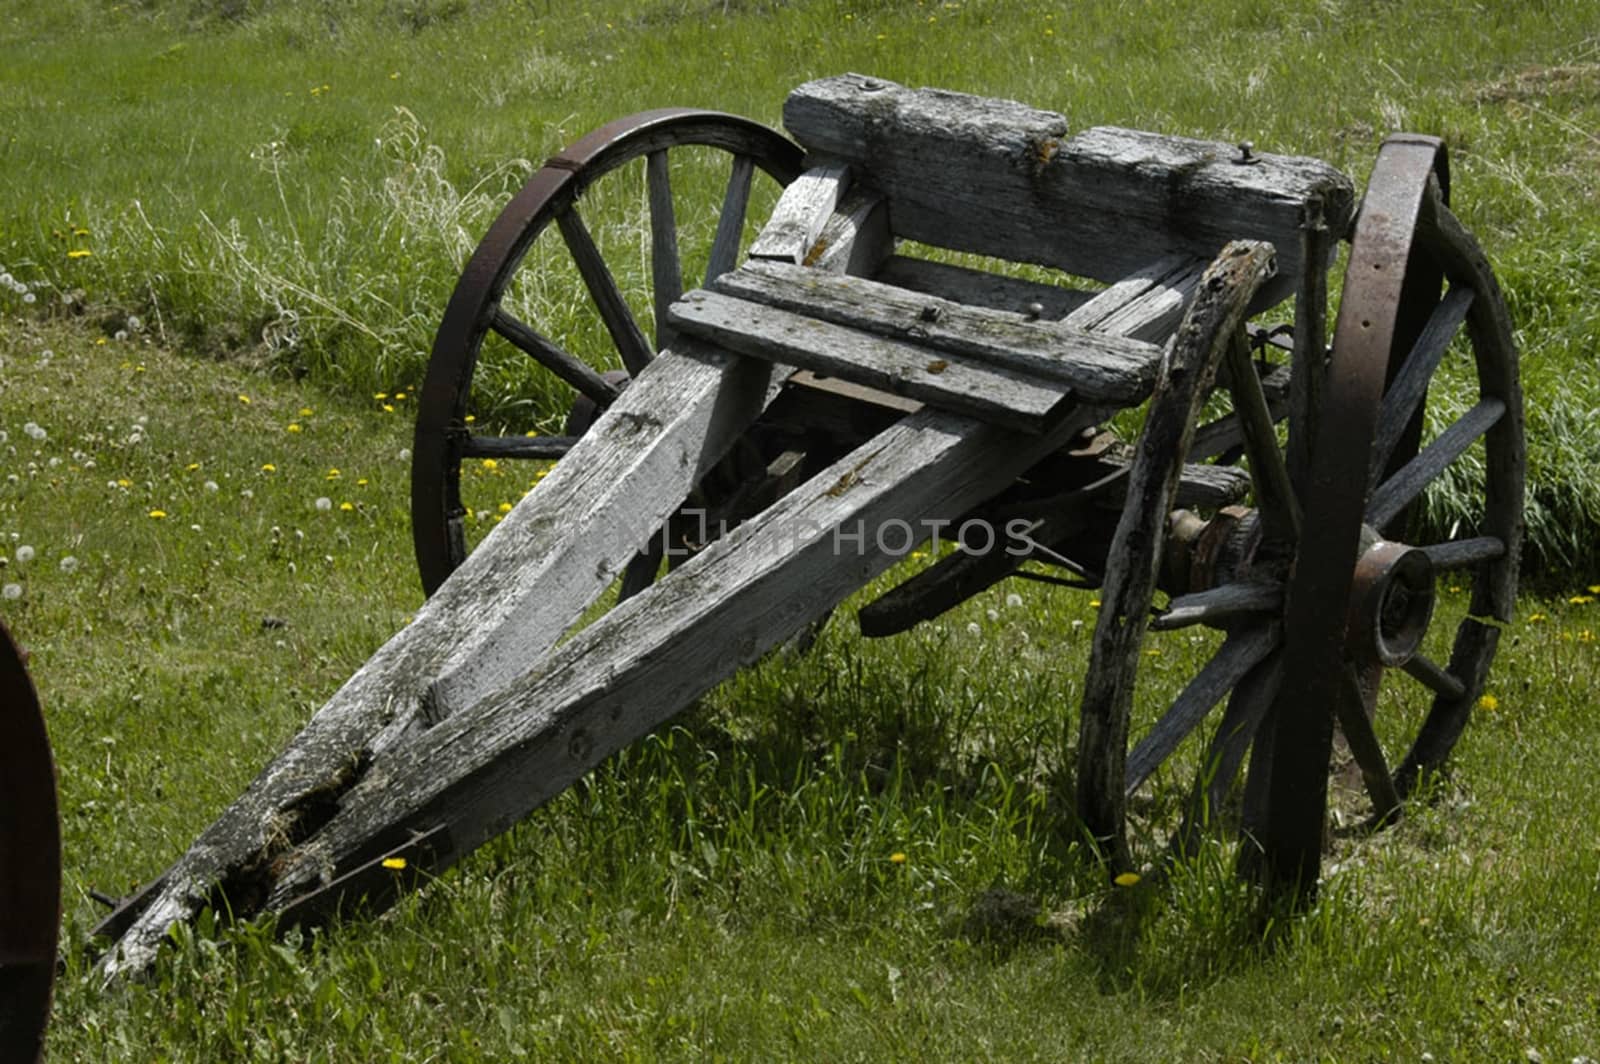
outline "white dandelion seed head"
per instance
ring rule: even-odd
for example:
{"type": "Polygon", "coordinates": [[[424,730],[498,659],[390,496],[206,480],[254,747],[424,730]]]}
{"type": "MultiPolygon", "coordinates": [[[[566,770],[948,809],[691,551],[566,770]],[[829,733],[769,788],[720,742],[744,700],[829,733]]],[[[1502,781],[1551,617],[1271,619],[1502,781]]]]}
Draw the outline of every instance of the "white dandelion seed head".
{"type": "Polygon", "coordinates": [[[60,571],[66,574],[71,574],[77,570],[79,566],[79,561],[73,556],[69,555],[62,558],[59,563],[60,571]]]}
{"type": "Polygon", "coordinates": [[[21,585],[16,583],[7,583],[0,590],[0,596],[7,600],[17,600],[21,598],[23,593],[23,589],[21,585]]]}
{"type": "Polygon", "coordinates": [[[407,448],[402,448],[398,453],[398,457],[401,462],[409,462],[412,456],[411,451],[407,448]]]}
{"type": "Polygon", "coordinates": [[[15,558],[20,563],[27,563],[32,561],[35,556],[35,550],[31,545],[23,544],[18,547],[15,552],[15,558]]]}
{"type": "Polygon", "coordinates": [[[1000,615],[998,610],[991,608],[986,611],[986,616],[989,621],[994,622],[999,620],[1000,615]]]}
{"type": "Polygon", "coordinates": [[[975,636],[981,635],[982,630],[980,625],[976,622],[969,622],[966,627],[968,634],[975,636]]]}
{"type": "Polygon", "coordinates": [[[129,335],[126,330],[117,330],[113,335],[113,340],[119,342],[126,341],[129,335]]]}
{"type": "Polygon", "coordinates": [[[35,422],[30,421],[24,424],[23,430],[25,434],[35,441],[43,441],[47,438],[48,434],[46,430],[35,422]]]}
{"type": "Polygon", "coordinates": [[[52,456],[48,461],[47,465],[53,469],[59,467],[61,463],[61,458],[58,456],[52,456]]]}
{"type": "Polygon", "coordinates": [[[39,359],[46,361],[54,357],[53,349],[45,348],[39,354],[39,359]]]}
{"type": "Polygon", "coordinates": [[[206,480],[203,485],[203,489],[208,492],[215,492],[219,490],[219,485],[214,480],[206,480]]]}
{"type": "Polygon", "coordinates": [[[1013,592],[1008,594],[1005,599],[1005,605],[1009,608],[1015,608],[1019,607],[1023,604],[1023,600],[1020,594],[1013,592]]]}
{"type": "Polygon", "coordinates": [[[330,511],[333,505],[331,499],[327,497],[318,497],[314,504],[316,509],[323,512],[330,511]]]}
{"type": "Polygon", "coordinates": [[[147,425],[149,419],[148,415],[142,414],[135,419],[137,425],[141,427],[147,425]]]}
{"type": "Polygon", "coordinates": [[[0,430],[0,445],[3,445],[8,442],[8,433],[3,430],[0,430]]]}
{"type": "Polygon", "coordinates": [[[246,488],[246,489],[241,490],[240,494],[243,499],[253,499],[253,489],[246,488]]]}
{"type": "Polygon", "coordinates": [[[136,315],[130,315],[126,321],[126,327],[129,332],[133,333],[137,333],[141,331],[143,327],[143,321],[136,315]]]}
{"type": "Polygon", "coordinates": [[[36,302],[37,297],[32,291],[24,291],[21,296],[21,301],[25,304],[31,304],[36,302]]]}

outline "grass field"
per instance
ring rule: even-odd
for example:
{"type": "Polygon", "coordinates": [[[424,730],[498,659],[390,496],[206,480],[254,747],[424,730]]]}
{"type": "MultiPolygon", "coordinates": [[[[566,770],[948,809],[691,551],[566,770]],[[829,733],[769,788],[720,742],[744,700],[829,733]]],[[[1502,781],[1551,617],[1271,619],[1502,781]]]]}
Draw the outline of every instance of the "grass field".
{"type": "MultiPolygon", "coordinates": [[[[1591,976],[1600,929],[1600,799],[1587,782],[1600,749],[1592,716],[1599,582],[1599,229],[1600,27],[1589,4],[1112,4],[752,2],[593,4],[396,0],[361,7],[261,2],[23,2],[0,12],[0,263],[15,283],[0,289],[0,575],[5,623],[28,645],[61,767],[69,962],[58,989],[52,1060],[944,1059],[1483,1060],[1600,1058],[1600,995],[1591,976]],[[1094,615],[1085,595],[1004,586],[903,637],[865,642],[842,610],[808,656],[772,656],[392,912],[285,946],[263,927],[181,929],[150,981],[101,992],[82,955],[97,890],[116,895],[159,872],[419,603],[406,520],[410,411],[432,329],[472,243],[539,158],[610,117],[667,102],[717,107],[774,123],[788,87],[842,69],[1020,99],[1065,112],[1075,127],[1112,122],[1322,156],[1362,179],[1383,133],[1402,126],[1449,137],[1458,207],[1497,263],[1518,326],[1528,397],[1537,595],[1526,596],[1450,778],[1399,827],[1373,839],[1337,838],[1315,911],[1264,931],[1220,847],[1166,882],[1111,889],[1075,843],[1054,796],[1094,615]]],[[[1148,721],[1211,647],[1179,633],[1146,662],[1139,713],[1148,721]]],[[[1192,752],[1159,781],[1134,820],[1141,854],[1153,854],[1192,752]]],[[[510,503],[532,482],[479,484],[510,503]]],[[[531,395],[537,425],[557,416],[548,396],[531,395]]],[[[1442,612],[1460,614],[1464,596],[1444,586],[1442,612]]]]}

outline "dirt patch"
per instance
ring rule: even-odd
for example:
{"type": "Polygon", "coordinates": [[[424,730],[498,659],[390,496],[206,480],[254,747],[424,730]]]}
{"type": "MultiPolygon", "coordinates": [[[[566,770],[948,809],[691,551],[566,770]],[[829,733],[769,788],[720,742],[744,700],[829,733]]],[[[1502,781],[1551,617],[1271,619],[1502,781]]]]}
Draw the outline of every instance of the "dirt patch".
{"type": "Polygon", "coordinates": [[[1553,66],[1533,66],[1472,89],[1472,98],[1479,102],[1502,102],[1560,95],[1574,94],[1600,98],[1600,63],[1579,63],[1553,66]]]}

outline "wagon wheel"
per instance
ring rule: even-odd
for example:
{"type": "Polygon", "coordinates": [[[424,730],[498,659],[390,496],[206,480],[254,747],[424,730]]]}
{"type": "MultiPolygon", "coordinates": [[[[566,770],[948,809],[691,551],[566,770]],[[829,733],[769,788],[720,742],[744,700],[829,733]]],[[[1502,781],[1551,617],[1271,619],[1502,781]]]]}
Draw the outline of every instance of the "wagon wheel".
{"type": "Polygon", "coordinates": [[[54,766],[39,704],[19,652],[4,627],[0,625],[0,1059],[22,1061],[40,1060],[57,961],[57,938],[60,916],[61,855],[54,766]]]}
{"type": "MultiPolygon", "coordinates": [[[[1371,796],[1373,825],[1392,821],[1422,775],[1444,763],[1483,688],[1502,624],[1511,618],[1520,548],[1524,459],[1520,386],[1509,321],[1496,280],[1479,247],[1446,207],[1447,168],[1438,140],[1399,135],[1381,150],[1353,236],[1344,292],[1318,402],[1295,409],[1290,447],[1310,441],[1303,473],[1260,422],[1244,416],[1258,509],[1177,521],[1166,545],[1190,581],[1151,626],[1171,629],[1199,622],[1226,630],[1224,645],[1129,755],[1122,771],[1084,782],[1092,752],[1080,745],[1080,800],[1089,826],[1125,862],[1121,804],[1226,693],[1228,702],[1205,755],[1177,846],[1185,849],[1227,794],[1249,749],[1243,828],[1259,845],[1266,879],[1309,896],[1319,872],[1336,719],[1371,796]],[[1428,485],[1479,461],[1469,450],[1482,439],[1481,517],[1473,534],[1448,542],[1409,544],[1407,515],[1428,485]],[[1396,764],[1385,753],[1373,720],[1384,675],[1397,668],[1432,695],[1431,708],[1410,731],[1410,749],[1396,764]],[[1418,652],[1433,619],[1435,576],[1446,569],[1471,575],[1474,592],[1447,665],[1418,652]],[[1459,417],[1442,413],[1451,390],[1434,389],[1435,417],[1425,417],[1431,383],[1464,323],[1479,401],[1459,417]]],[[[1086,693],[1132,665],[1136,642],[1119,657],[1108,652],[1092,660],[1086,693]]],[[[1150,596],[1136,587],[1131,597],[1109,582],[1101,598],[1124,620],[1149,609],[1150,596]]],[[[1125,571],[1154,565],[1160,537],[1133,544],[1125,571]]],[[[1144,459],[1161,471],[1178,461],[1171,452],[1144,459]]],[[[1123,514],[1123,523],[1150,523],[1150,513],[1123,514]]]]}
{"type": "MultiPolygon", "coordinates": [[[[431,594],[466,556],[468,511],[461,496],[464,461],[557,460],[665,343],[664,310],[683,292],[685,259],[679,237],[699,221],[716,224],[704,269],[707,281],[734,266],[740,251],[754,174],[762,171],[781,187],[800,171],[801,150],[773,130],[745,119],[710,111],[667,109],[635,114],[595,130],[549,160],[501,212],[463,270],[436,337],[419,403],[412,472],[412,520],[415,552],[425,591],[431,594]],[[518,373],[531,364],[536,383],[573,397],[561,435],[537,436],[498,429],[481,435],[473,429],[480,396],[473,394],[474,379],[484,377],[482,359],[486,340],[508,353],[518,373]],[[642,159],[649,218],[648,285],[655,312],[654,340],[647,336],[618,276],[624,253],[585,223],[578,200],[623,189],[627,164],[642,159]],[[593,309],[563,322],[513,306],[515,294],[552,281],[552,276],[574,268],[593,309]],[[685,214],[683,198],[674,196],[674,177],[695,176],[683,168],[706,165],[715,156],[731,157],[720,196],[685,214]],[[537,247],[558,265],[542,271],[528,253],[537,247]],[[545,231],[554,229],[561,243],[535,243],[545,231]]],[[[646,584],[656,568],[642,557],[624,579],[646,584]]]]}

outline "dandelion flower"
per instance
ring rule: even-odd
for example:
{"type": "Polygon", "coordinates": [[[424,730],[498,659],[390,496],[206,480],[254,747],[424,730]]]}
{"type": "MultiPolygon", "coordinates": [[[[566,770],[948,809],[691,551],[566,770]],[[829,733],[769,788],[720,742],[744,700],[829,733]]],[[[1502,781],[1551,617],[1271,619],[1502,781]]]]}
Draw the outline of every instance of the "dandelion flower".
{"type": "Polygon", "coordinates": [[[1492,712],[1497,710],[1500,706],[1498,698],[1494,695],[1490,693],[1483,693],[1477,701],[1477,708],[1484,711],[1492,712]]]}
{"type": "Polygon", "coordinates": [[[35,556],[35,549],[30,545],[25,544],[18,547],[15,552],[15,558],[20,563],[29,563],[35,556]]]}
{"type": "Polygon", "coordinates": [[[330,481],[339,479],[342,475],[340,470],[337,468],[329,468],[325,475],[325,479],[330,481]]]}
{"type": "Polygon", "coordinates": [[[277,467],[273,463],[265,463],[260,467],[262,472],[269,473],[275,472],[277,467]]]}
{"type": "Polygon", "coordinates": [[[981,635],[982,631],[981,626],[976,622],[969,622],[966,627],[968,634],[975,636],[981,635]]]}
{"type": "Polygon", "coordinates": [[[7,600],[17,600],[21,598],[23,593],[23,589],[21,585],[16,583],[7,583],[0,591],[0,596],[7,600]]]}
{"type": "Polygon", "coordinates": [[[1600,595],[1600,584],[1593,585],[1589,585],[1586,589],[1590,594],[1600,595]]]}
{"type": "Polygon", "coordinates": [[[326,512],[332,510],[332,500],[327,497],[320,497],[315,500],[314,505],[316,509],[321,512],[326,512]]]}
{"type": "Polygon", "coordinates": [[[398,453],[397,457],[400,462],[409,462],[412,457],[412,452],[407,448],[401,448],[398,453]]]}
{"type": "Polygon", "coordinates": [[[991,608],[987,610],[985,615],[990,622],[997,622],[1000,617],[999,611],[995,609],[991,608]]]}
{"type": "Polygon", "coordinates": [[[203,485],[203,489],[209,492],[215,492],[219,490],[219,486],[217,482],[213,480],[207,480],[203,485]]]}
{"type": "Polygon", "coordinates": [[[23,428],[24,433],[36,442],[42,442],[47,438],[48,434],[46,430],[35,422],[26,422],[23,428]]]}
{"type": "Polygon", "coordinates": [[[245,405],[249,405],[253,402],[248,395],[240,393],[237,397],[240,402],[245,405]]]}
{"type": "Polygon", "coordinates": [[[1569,604],[1581,605],[1593,603],[1596,599],[1596,595],[1586,594],[1571,596],[1568,600],[1569,604]]]}
{"type": "Polygon", "coordinates": [[[392,404],[384,403],[381,408],[384,412],[389,413],[394,412],[395,408],[392,404]]]}
{"type": "Polygon", "coordinates": [[[1140,882],[1142,877],[1138,873],[1130,872],[1125,872],[1116,876],[1113,882],[1120,887],[1131,887],[1136,885],[1140,882]]]}
{"type": "Polygon", "coordinates": [[[486,458],[482,460],[482,468],[488,471],[493,471],[498,468],[498,464],[496,460],[491,458],[486,458]]]}
{"type": "Polygon", "coordinates": [[[1529,623],[1538,623],[1547,619],[1547,615],[1542,612],[1535,612],[1530,614],[1527,619],[1529,623]]]}
{"type": "Polygon", "coordinates": [[[500,513],[505,514],[510,512],[513,508],[511,503],[502,501],[498,508],[500,513]]]}
{"type": "Polygon", "coordinates": [[[389,397],[388,393],[384,392],[379,392],[374,394],[373,398],[378,401],[382,401],[388,399],[389,397]]]}
{"type": "Polygon", "coordinates": [[[367,486],[369,482],[367,478],[359,478],[356,482],[357,486],[361,486],[362,487],[367,486]]]}
{"type": "Polygon", "coordinates": [[[79,566],[78,560],[73,556],[68,555],[62,558],[59,563],[59,568],[61,572],[69,575],[76,571],[79,566]]]}
{"type": "Polygon", "coordinates": [[[313,416],[314,412],[312,408],[308,407],[302,407],[298,412],[299,416],[303,418],[308,418],[313,416]]]}
{"type": "Polygon", "coordinates": [[[148,516],[153,519],[165,519],[168,515],[166,511],[159,509],[154,509],[149,511],[148,516]]]}
{"type": "Polygon", "coordinates": [[[74,249],[67,252],[67,258],[72,259],[79,259],[92,256],[92,251],[88,249],[74,249]]]}
{"type": "Polygon", "coordinates": [[[903,852],[895,852],[890,855],[889,859],[891,863],[898,864],[904,864],[907,860],[907,855],[903,852]]]}
{"type": "Polygon", "coordinates": [[[290,433],[300,433],[302,430],[301,425],[297,423],[290,423],[286,425],[286,431],[290,433]]]}
{"type": "Polygon", "coordinates": [[[1013,592],[1008,594],[1005,599],[1005,605],[1009,608],[1018,608],[1024,603],[1020,594],[1013,592]]]}
{"type": "Polygon", "coordinates": [[[345,501],[340,504],[340,510],[343,512],[351,512],[355,509],[353,505],[350,501],[345,501]]]}
{"type": "Polygon", "coordinates": [[[382,864],[384,868],[397,871],[404,870],[407,866],[407,862],[406,858],[399,856],[393,856],[383,859],[382,864]]]}

